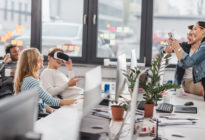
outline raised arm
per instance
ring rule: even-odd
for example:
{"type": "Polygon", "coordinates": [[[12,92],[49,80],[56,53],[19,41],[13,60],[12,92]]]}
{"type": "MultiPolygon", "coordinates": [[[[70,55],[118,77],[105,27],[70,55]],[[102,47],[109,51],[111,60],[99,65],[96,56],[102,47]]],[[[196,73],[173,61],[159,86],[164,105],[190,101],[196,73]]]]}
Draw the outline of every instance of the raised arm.
{"type": "Polygon", "coordinates": [[[205,42],[202,42],[202,43],[199,47],[198,51],[192,56],[188,56],[190,55],[185,52],[184,51],[179,44],[177,40],[173,39],[174,40],[170,40],[170,43],[175,52],[176,55],[179,61],[179,63],[182,67],[186,68],[191,67],[194,65],[201,63],[201,61],[205,59],[205,42]]]}

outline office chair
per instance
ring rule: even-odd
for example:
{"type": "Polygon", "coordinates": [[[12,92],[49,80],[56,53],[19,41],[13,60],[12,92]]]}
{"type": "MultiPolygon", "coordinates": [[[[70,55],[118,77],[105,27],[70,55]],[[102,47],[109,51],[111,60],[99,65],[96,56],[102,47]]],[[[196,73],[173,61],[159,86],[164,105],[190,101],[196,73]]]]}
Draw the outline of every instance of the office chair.
{"type": "Polygon", "coordinates": [[[38,113],[38,120],[45,117],[49,115],[51,113],[44,112],[40,112],[42,113],[38,113]]]}

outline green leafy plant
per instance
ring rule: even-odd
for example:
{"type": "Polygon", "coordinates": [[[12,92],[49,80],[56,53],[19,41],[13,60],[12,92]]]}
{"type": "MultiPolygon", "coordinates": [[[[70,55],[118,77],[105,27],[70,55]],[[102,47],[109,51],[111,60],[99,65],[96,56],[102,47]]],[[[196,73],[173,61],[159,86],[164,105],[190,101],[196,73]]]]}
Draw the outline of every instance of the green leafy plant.
{"type": "Polygon", "coordinates": [[[111,101],[113,107],[114,106],[120,106],[124,108],[124,110],[128,111],[126,110],[128,110],[128,106],[129,102],[127,101],[126,101],[118,100],[120,101],[114,100],[111,101]]]}
{"type": "Polygon", "coordinates": [[[147,75],[150,80],[147,81],[149,82],[141,81],[140,82],[140,86],[144,89],[145,93],[143,96],[146,102],[146,104],[155,104],[162,99],[162,94],[161,96],[160,92],[173,88],[179,88],[179,86],[175,84],[172,84],[168,83],[160,85],[159,80],[160,82],[160,76],[161,76],[160,72],[162,65],[161,67],[161,62],[164,58],[165,59],[165,63],[171,56],[171,54],[167,54],[165,57],[163,53],[160,53],[156,58],[152,60],[151,66],[147,75]]]}
{"type": "Polygon", "coordinates": [[[124,71],[123,75],[127,78],[128,82],[128,87],[132,93],[135,85],[135,82],[137,78],[140,73],[140,72],[139,68],[135,67],[135,68],[128,69],[127,71],[124,71]]]}

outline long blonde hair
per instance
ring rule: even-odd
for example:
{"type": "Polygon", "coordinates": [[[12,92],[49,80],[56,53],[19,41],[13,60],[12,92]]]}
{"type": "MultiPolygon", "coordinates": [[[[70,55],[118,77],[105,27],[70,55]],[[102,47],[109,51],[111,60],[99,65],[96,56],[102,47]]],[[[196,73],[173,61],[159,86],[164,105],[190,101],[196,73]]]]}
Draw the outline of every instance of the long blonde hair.
{"type": "Polygon", "coordinates": [[[26,49],[22,51],[19,59],[17,64],[17,68],[15,73],[14,84],[14,88],[15,94],[17,94],[21,91],[21,87],[24,79],[26,77],[31,76],[37,79],[39,78],[38,74],[39,66],[39,58],[40,54],[38,50],[35,48],[29,48],[31,49],[26,49]]]}

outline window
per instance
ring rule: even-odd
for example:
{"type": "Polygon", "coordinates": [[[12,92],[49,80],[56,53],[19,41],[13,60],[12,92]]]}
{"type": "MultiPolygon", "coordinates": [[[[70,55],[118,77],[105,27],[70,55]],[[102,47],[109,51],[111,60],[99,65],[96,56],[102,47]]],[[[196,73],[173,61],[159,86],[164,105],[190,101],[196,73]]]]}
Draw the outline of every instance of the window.
{"type": "Polygon", "coordinates": [[[19,46],[20,50],[29,46],[30,46],[30,40],[27,39],[29,35],[29,39],[30,37],[30,28],[31,25],[30,20],[25,21],[23,18],[20,17],[27,15],[30,19],[31,17],[31,0],[14,0],[16,1],[10,0],[4,0],[0,1],[0,56],[6,55],[5,54],[5,46],[11,43],[11,44],[15,44],[19,46]],[[29,6],[26,12],[23,12],[21,6],[22,4],[26,4],[29,6]],[[9,15],[11,18],[6,17],[9,15]]]}
{"type": "MultiPolygon", "coordinates": [[[[154,9],[153,30],[153,42],[152,53],[152,57],[156,56],[157,53],[159,53],[160,48],[166,44],[166,40],[168,39],[168,32],[172,32],[174,37],[175,38],[180,42],[186,41],[187,32],[188,30],[187,26],[190,25],[194,24],[199,20],[204,20],[205,10],[204,12],[205,5],[205,1],[203,0],[155,0],[154,3],[154,9]]],[[[175,54],[173,52],[172,57],[172,59],[168,62],[172,64],[177,64],[177,59],[175,54]]]]}
{"type": "Polygon", "coordinates": [[[13,0],[11,3],[11,20],[14,20],[14,15],[15,13],[14,8],[15,10],[14,2],[13,0]]]}
{"type": "Polygon", "coordinates": [[[111,0],[113,1],[107,0],[99,0],[98,3],[98,22],[97,45],[97,50],[96,54],[98,58],[115,58],[119,55],[123,53],[125,53],[128,59],[129,57],[130,59],[131,50],[134,49],[136,50],[137,56],[139,59],[140,47],[140,42],[141,20],[141,0],[111,0]]]}
{"type": "Polygon", "coordinates": [[[28,4],[27,3],[23,6],[25,6],[24,9],[25,14],[26,13],[24,17],[25,17],[24,19],[25,23],[28,19],[27,18],[28,14],[27,16],[28,12],[28,4]]]}
{"type": "Polygon", "coordinates": [[[61,48],[72,57],[81,57],[82,55],[82,26],[83,8],[84,0],[64,0],[66,1],[53,0],[47,1],[49,0],[43,0],[42,3],[42,53],[45,55],[49,54],[48,53],[48,49],[56,47],[61,48]]]}

